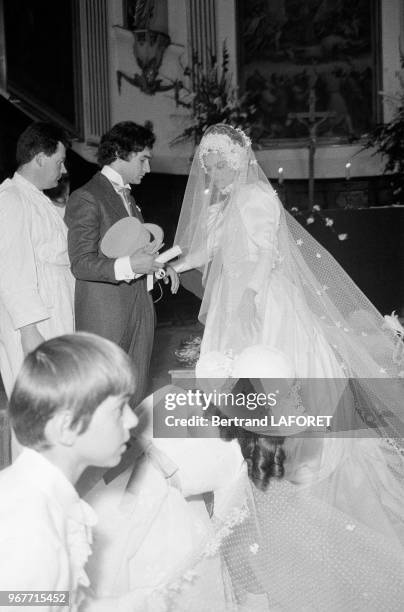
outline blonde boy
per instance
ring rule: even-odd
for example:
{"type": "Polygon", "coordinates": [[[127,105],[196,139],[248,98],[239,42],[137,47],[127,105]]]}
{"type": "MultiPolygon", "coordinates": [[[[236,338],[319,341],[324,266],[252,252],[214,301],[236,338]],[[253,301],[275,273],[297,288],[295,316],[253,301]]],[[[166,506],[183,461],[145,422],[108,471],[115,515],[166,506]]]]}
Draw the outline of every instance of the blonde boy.
{"type": "MultiPolygon", "coordinates": [[[[24,450],[14,463],[0,473],[0,591],[68,591],[70,611],[78,610],[85,597],[85,587],[90,585],[84,568],[91,551],[91,529],[96,521],[95,513],[77,494],[74,484],[87,466],[113,467],[118,464],[133,427],[137,424],[137,418],[127,404],[136,389],[132,366],[126,354],[111,341],[86,333],[79,333],[54,338],[43,343],[26,357],[10,398],[9,413],[14,432],[24,450]]],[[[50,596],[41,610],[62,610],[50,596]]],[[[18,609],[26,609],[21,602],[18,609]]]]}

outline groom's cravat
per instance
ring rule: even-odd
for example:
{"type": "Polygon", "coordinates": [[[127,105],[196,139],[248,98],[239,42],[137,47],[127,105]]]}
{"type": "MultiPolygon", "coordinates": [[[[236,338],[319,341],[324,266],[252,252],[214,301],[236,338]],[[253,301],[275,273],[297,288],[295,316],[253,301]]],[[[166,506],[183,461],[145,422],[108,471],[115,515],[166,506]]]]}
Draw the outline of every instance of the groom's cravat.
{"type": "Polygon", "coordinates": [[[121,185],[112,181],[112,184],[115,190],[120,196],[123,202],[127,212],[129,216],[134,216],[133,211],[131,199],[131,191],[129,186],[125,185],[121,185]]]}
{"type": "Polygon", "coordinates": [[[131,194],[131,188],[127,185],[123,186],[117,183],[112,183],[115,190],[121,197],[124,203],[126,209],[129,215],[139,219],[142,223],[143,221],[141,210],[135,202],[133,197],[131,194]]]}

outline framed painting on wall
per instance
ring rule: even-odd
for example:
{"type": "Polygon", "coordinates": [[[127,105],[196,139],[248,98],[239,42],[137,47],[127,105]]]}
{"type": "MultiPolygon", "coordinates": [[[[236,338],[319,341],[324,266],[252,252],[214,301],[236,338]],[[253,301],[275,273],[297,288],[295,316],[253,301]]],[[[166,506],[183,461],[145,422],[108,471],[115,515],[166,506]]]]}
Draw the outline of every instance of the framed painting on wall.
{"type": "Polygon", "coordinates": [[[347,142],[359,139],[371,129],[379,118],[379,103],[377,94],[380,77],[379,0],[238,0],[238,54],[239,80],[241,89],[250,93],[258,110],[253,132],[256,141],[269,145],[278,141],[307,139],[307,127],[288,114],[308,111],[310,92],[315,94],[316,112],[330,112],[330,116],[318,127],[318,137],[325,142],[347,142]]]}

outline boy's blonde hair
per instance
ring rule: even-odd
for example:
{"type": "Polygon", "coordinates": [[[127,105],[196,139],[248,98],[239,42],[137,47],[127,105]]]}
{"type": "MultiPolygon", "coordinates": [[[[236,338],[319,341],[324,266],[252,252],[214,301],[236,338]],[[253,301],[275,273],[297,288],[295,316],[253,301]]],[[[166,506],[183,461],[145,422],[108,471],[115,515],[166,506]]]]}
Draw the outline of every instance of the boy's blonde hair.
{"type": "Polygon", "coordinates": [[[81,332],[47,340],[26,356],[14,386],[9,404],[10,419],[18,441],[23,445],[30,447],[47,447],[44,432],[46,424],[57,411],[68,410],[72,413],[71,427],[78,427],[81,434],[86,430],[97,407],[109,396],[132,396],[135,390],[135,378],[133,365],[124,351],[112,342],[93,334],[81,332]]]}

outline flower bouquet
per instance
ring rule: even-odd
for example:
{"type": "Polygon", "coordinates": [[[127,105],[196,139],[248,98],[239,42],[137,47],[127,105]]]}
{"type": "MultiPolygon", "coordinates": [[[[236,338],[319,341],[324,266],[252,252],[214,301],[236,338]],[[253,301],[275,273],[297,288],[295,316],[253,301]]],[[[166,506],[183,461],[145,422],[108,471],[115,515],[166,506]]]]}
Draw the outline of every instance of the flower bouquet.
{"type": "Polygon", "coordinates": [[[185,367],[190,368],[194,367],[199,358],[201,341],[203,339],[199,336],[191,335],[181,340],[179,347],[174,351],[175,356],[177,360],[181,365],[185,367]]]}

